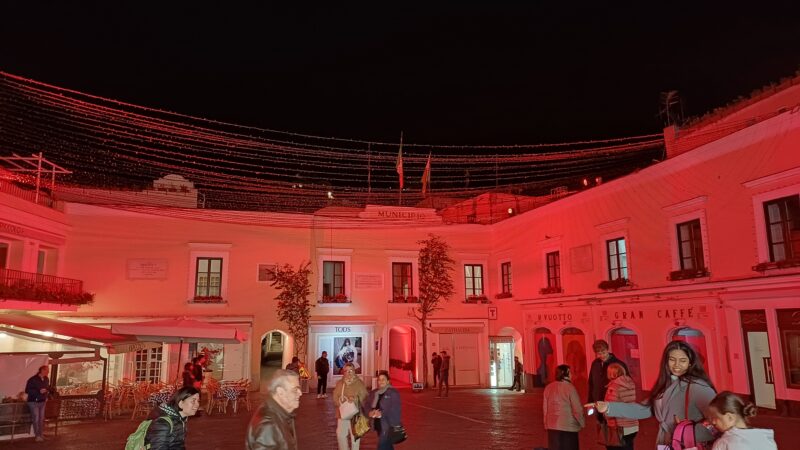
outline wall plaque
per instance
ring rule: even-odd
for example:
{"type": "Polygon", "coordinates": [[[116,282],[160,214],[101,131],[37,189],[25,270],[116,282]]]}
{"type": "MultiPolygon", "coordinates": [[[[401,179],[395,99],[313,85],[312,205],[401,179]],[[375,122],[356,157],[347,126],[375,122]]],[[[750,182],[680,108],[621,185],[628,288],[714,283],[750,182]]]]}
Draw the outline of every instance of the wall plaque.
{"type": "Polygon", "coordinates": [[[577,247],[570,248],[570,264],[571,272],[574,273],[588,272],[593,270],[592,247],[591,243],[586,245],[577,247]]]}
{"type": "Polygon", "coordinates": [[[150,279],[159,280],[163,280],[167,278],[167,271],[168,263],[167,259],[129,259],[127,262],[127,278],[130,280],[145,280],[150,279]]]}
{"type": "Polygon", "coordinates": [[[384,275],[381,273],[355,273],[354,276],[356,290],[380,290],[384,289],[384,275]]]}

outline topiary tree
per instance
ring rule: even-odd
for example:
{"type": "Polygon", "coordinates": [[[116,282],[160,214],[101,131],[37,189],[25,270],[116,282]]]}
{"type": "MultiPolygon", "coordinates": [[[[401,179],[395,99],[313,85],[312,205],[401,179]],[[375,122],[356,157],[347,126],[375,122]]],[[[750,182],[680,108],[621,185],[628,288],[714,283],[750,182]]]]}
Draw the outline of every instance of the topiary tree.
{"type": "MultiPolygon", "coordinates": [[[[454,261],[449,255],[449,245],[439,236],[430,233],[428,239],[417,241],[420,246],[418,267],[419,271],[419,304],[409,312],[421,323],[423,347],[423,359],[427,358],[428,353],[426,328],[429,316],[441,308],[442,302],[448,301],[455,291],[452,276],[454,261]]],[[[428,365],[426,362],[423,366],[423,380],[427,388],[428,365]]]]}
{"type": "Polygon", "coordinates": [[[279,266],[275,269],[275,280],[270,284],[280,292],[275,298],[278,302],[277,309],[278,319],[287,324],[288,330],[295,340],[294,355],[300,357],[302,362],[306,353],[309,325],[310,311],[311,305],[309,299],[311,289],[310,278],[310,262],[300,264],[296,271],[290,263],[279,266]]]}

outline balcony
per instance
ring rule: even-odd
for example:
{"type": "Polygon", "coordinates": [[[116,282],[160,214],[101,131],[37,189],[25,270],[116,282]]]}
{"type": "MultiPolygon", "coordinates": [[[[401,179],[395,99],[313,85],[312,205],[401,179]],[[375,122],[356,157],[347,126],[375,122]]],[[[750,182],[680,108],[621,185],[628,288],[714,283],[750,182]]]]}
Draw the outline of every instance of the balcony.
{"type": "Polygon", "coordinates": [[[94,294],[83,292],[82,281],[54,276],[8,269],[0,269],[0,299],[9,300],[18,300],[67,305],[83,305],[92,303],[94,299],[94,294]]]}

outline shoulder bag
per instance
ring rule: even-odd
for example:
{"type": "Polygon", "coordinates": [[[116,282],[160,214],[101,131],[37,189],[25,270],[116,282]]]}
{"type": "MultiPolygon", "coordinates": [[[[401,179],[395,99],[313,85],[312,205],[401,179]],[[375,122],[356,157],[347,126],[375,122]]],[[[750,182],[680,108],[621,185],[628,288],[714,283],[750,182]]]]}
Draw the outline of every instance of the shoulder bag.
{"type": "Polygon", "coordinates": [[[345,420],[349,420],[355,416],[358,412],[358,408],[354,402],[348,400],[344,395],[344,385],[342,391],[340,398],[340,402],[339,409],[341,419],[345,420]]]}

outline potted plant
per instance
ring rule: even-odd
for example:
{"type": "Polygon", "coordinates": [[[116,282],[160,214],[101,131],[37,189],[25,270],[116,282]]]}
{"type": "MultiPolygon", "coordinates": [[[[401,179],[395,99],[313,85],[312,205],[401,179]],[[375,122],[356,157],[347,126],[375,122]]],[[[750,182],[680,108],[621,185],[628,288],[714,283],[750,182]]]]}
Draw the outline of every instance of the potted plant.
{"type": "Polygon", "coordinates": [[[631,286],[631,282],[626,278],[619,278],[612,280],[604,280],[599,283],[598,288],[605,290],[617,290],[621,288],[631,286]]]}
{"type": "Polygon", "coordinates": [[[218,303],[222,302],[222,297],[220,296],[195,296],[193,300],[194,303],[218,303]]]}
{"type": "Polygon", "coordinates": [[[708,271],[705,267],[697,269],[686,269],[674,271],[670,272],[668,279],[668,281],[673,281],[689,279],[710,276],[708,271]]]}
{"type": "Polygon", "coordinates": [[[471,295],[467,296],[466,301],[466,303],[489,303],[489,299],[486,295],[480,294],[482,295],[471,295]]]}
{"type": "Polygon", "coordinates": [[[550,287],[545,287],[540,289],[540,294],[544,295],[560,293],[562,292],[562,288],[559,286],[548,286],[550,287]]]}
{"type": "Polygon", "coordinates": [[[326,295],[323,296],[322,301],[324,303],[349,303],[348,297],[344,294],[342,292],[338,294],[332,296],[326,295]]]}
{"type": "Polygon", "coordinates": [[[514,295],[510,292],[502,292],[495,295],[495,299],[503,299],[510,298],[514,295]]]}

